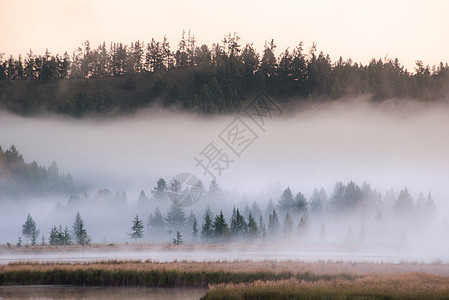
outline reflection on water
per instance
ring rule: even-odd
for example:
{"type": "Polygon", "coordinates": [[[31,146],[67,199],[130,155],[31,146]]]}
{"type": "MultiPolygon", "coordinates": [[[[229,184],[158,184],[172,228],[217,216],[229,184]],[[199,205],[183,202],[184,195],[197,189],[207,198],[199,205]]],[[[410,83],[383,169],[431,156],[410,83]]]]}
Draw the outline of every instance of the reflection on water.
{"type": "Polygon", "coordinates": [[[198,299],[205,295],[207,289],[203,288],[162,288],[118,287],[90,287],[68,286],[10,286],[8,287],[0,287],[0,299],[76,299],[150,299],[173,300],[180,299],[185,300],[194,299],[198,299]]]}

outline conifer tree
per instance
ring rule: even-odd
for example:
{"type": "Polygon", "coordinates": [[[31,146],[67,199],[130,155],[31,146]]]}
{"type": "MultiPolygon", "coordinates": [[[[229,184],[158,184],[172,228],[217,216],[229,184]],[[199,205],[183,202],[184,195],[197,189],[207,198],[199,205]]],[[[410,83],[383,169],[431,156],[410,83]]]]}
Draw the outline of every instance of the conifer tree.
{"type": "Polygon", "coordinates": [[[137,244],[137,239],[139,239],[143,238],[144,232],[143,234],[144,226],[142,220],[139,219],[138,215],[136,215],[132,222],[132,228],[131,226],[132,233],[128,233],[128,236],[129,234],[130,238],[135,239],[135,240],[137,244]]]}
{"type": "Polygon", "coordinates": [[[81,217],[79,212],[77,212],[74,223],[72,227],[74,235],[75,243],[83,246],[88,245],[91,239],[88,235],[86,230],[84,226],[84,222],[81,217]]]}
{"type": "Polygon", "coordinates": [[[247,227],[248,229],[248,235],[249,237],[254,239],[255,238],[258,236],[259,230],[257,223],[252,214],[252,212],[250,212],[248,216],[248,223],[247,227]]]}

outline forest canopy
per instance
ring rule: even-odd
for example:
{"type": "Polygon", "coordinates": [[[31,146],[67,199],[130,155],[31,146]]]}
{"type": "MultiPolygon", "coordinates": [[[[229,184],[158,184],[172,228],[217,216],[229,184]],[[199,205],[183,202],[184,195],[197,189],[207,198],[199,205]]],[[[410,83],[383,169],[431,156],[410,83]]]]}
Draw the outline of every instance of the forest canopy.
{"type": "Polygon", "coordinates": [[[39,165],[34,161],[31,163],[25,163],[24,158],[13,144],[9,149],[5,151],[0,147],[0,200],[3,198],[13,197],[13,198],[32,195],[34,196],[56,194],[69,194],[77,191],[70,173],[64,174],[59,174],[59,169],[55,161],[47,168],[39,165]]]}
{"type": "Polygon", "coordinates": [[[199,45],[190,31],[183,33],[177,46],[173,47],[165,36],[162,41],[152,40],[148,43],[137,41],[127,45],[120,43],[100,44],[95,48],[87,41],[71,54],[52,54],[47,50],[44,54],[36,55],[31,50],[24,56],[5,58],[0,53],[0,108],[23,115],[31,115],[43,112],[49,112],[79,117],[95,114],[127,113],[154,104],[207,114],[232,113],[241,109],[244,99],[262,90],[279,100],[294,105],[306,103],[331,101],[345,97],[369,95],[374,102],[395,98],[416,99],[422,101],[435,101],[445,99],[449,91],[449,65],[442,62],[430,68],[417,59],[414,71],[409,71],[396,59],[385,57],[372,60],[366,65],[341,57],[335,62],[313,44],[307,51],[302,42],[292,48],[283,49],[278,56],[274,40],[266,42],[263,50],[260,54],[250,42],[242,46],[238,34],[226,34],[220,42],[210,45],[199,45]]]}

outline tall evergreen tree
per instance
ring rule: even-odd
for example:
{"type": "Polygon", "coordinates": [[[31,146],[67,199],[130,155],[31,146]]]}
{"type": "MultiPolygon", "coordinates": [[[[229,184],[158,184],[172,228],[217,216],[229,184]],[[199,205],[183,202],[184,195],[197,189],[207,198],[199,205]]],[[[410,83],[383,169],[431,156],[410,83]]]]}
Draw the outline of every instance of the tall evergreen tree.
{"type": "Polygon", "coordinates": [[[132,222],[132,228],[131,226],[132,233],[128,233],[128,236],[129,234],[130,238],[135,239],[135,240],[137,244],[137,239],[139,239],[143,238],[144,234],[143,229],[144,231],[144,226],[142,221],[139,218],[137,214],[136,216],[132,222]]]}
{"type": "Polygon", "coordinates": [[[198,225],[196,217],[194,217],[192,228],[192,232],[193,240],[197,241],[196,240],[198,236],[198,225]]]}
{"type": "Polygon", "coordinates": [[[221,210],[220,213],[220,214],[215,216],[214,221],[212,225],[214,232],[216,238],[221,239],[225,237],[225,233],[227,232],[228,228],[228,226],[225,219],[223,214],[221,210]]]}
{"type": "Polygon", "coordinates": [[[89,244],[91,239],[90,236],[89,237],[85,228],[83,219],[81,217],[79,212],[77,212],[74,223],[72,227],[74,235],[75,241],[78,245],[80,245],[84,246],[89,244]]]}
{"type": "Polygon", "coordinates": [[[230,231],[233,237],[243,237],[246,235],[247,229],[247,224],[245,220],[243,215],[241,215],[239,209],[236,209],[235,216],[233,216],[231,220],[230,231]]]}
{"type": "Polygon", "coordinates": [[[268,232],[271,236],[275,236],[279,233],[280,227],[280,226],[277,214],[275,210],[273,210],[272,215],[271,213],[269,217],[268,228],[268,232]]]}
{"type": "Polygon", "coordinates": [[[248,236],[253,239],[258,237],[259,231],[259,229],[256,221],[252,214],[252,212],[250,212],[248,216],[248,236]]]}
{"type": "Polygon", "coordinates": [[[40,232],[41,231],[36,228],[36,224],[30,214],[28,214],[27,219],[23,225],[22,226],[22,233],[26,238],[31,240],[32,245],[35,245],[37,240],[37,238],[40,232]]]}
{"type": "Polygon", "coordinates": [[[202,226],[202,231],[201,233],[203,240],[208,240],[213,236],[214,230],[212,225],[212,221],[210,215],[210,213],[206,211],[204,224],[202,226]]]}
{"type": "Polygon", "coordinates": [[[167,185],[166,181],[162,178],[159,178],[159,179],[156,184],[156,186],[152,191],[152,193],[155,199],[160,200],[164,199],[167,189],[167,185]]]}
{"type": "Polygon", "coordinates": [[[173,230],[177,230],[181,228],[183,228],[187,221],[182,207],[172,203],[165,219],[166,222],[169,229],[173,230]]]}
{"type": "Polygon", "coordinates": [[[283,222],[284,232],[285,235],[290,235],[292,233],[293,225],[293,221],[289,213],[290,212],[287,212],[285,218],[283,222]]]}
{"type": "Polygon", "coordinates": [[[267,231],[265,223],[264,223],[262,215],[260,215],[259,220],[259,231],[263,239],[264,237],[265,239],[267,232],[267,231]]]}

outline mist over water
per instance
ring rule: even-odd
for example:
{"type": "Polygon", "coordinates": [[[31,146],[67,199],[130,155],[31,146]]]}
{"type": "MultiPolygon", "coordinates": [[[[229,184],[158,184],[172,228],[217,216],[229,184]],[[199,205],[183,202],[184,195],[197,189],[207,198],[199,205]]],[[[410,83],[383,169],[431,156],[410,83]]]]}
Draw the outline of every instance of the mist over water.
{"type": "MultiPolygon", "coordinates": [[[[106,242],[127,241],[132,218],[138,212],[145,221],[157,205],[150,205],[146,211],[133,205],[142,189],[149,198],[158,178],[162,177],[167,181],[179,172],[189,172],[201,178],[207,187],[212,178],[205,176],[201,167],[196,167],[194,159],[212,140],[235,161],[217,179],[220,187],[228,192],[227,200],[213,201],[203,199],[196,205],[186,210],[186,216],[191,209],[197,216],[200,228],[205,207],[209,206],[216,215],[222,208],[228,221],[234,205],[241,208],[256,201],[263,211],[271,198],[276,204],[284,189],[289,186],[295,194],[301,191],[309,201],[314,188],[324,188],[329,198],[332,194],[335,183],[353,181],[361,186],[365,182],[383,195],[392,188],[397,193],[406,186],[415,200],[421,191],[424,195],[431,191],[437,210],[434,220],[425,239],[412,239],[414,227],[408,231],[408,244],[413,244],[416,250],[431,242],[434,246],[435,258],[441,258],[447,247],[449,209],[447,185],[449,181],[449,105],[435,104],[389,102],[378,104],[367,103],[366,99],[359,98],[322,105],[313,105],[305,109],[296,111],[286,110],[282,118],[274,118],[266,123],[266,132],[259,129],[248,117],[240,116],[259,137],[237,158],[217,137],[236,116],[206,117],[153,109],[140,112],[131,116],[112,119],[95,119],[77,120],[48,116],[40,118],[25,118],[4,113],[0,113],[0,143],[4,149],[14,144],[28,162],[35,160],[38,164],[48,166],[55,160],[61,173],[71,172],[75,182],[85,185],[89,198],[94,198],[100,189],[108,188],[112,193],[125,191],[130,209],[124,212],[119,206],[87,203],[67,210],[69,198],[38,199],[4,204],[0,213],[0,243],[16,242],[28,212],[32,214],[41,232],[47,236],[51,226],[60,224],[71,226],[77,209],[82,214],[94,242],[106,242]],[[66,208],[58,210],[57,203],[66,208]]],[[[365,227],[371,237],[370,243],[383,241],[387,244],[401,244],[400,233],[404,226],[388,220],[383,231],[373,222],[374,212],[367,212],[365,227]],[[389,231],[391,235],[385,236],[381,233],[389,231]]],[[[327,242],[332,243],[342,242],[348,234],[348,225],[356,237],[360,229],[360,216],[355,216],[339,228],[340,220],[335,217],[327,225],[327,242]]],[[[321,219],[312,219],[310,243],[317,243],[321,219]]],[[[163,216],[168,208],[169,203],[159,203],[163,216]]],[[[278,216],[281,224],[285,216],[278,216]]]]}

